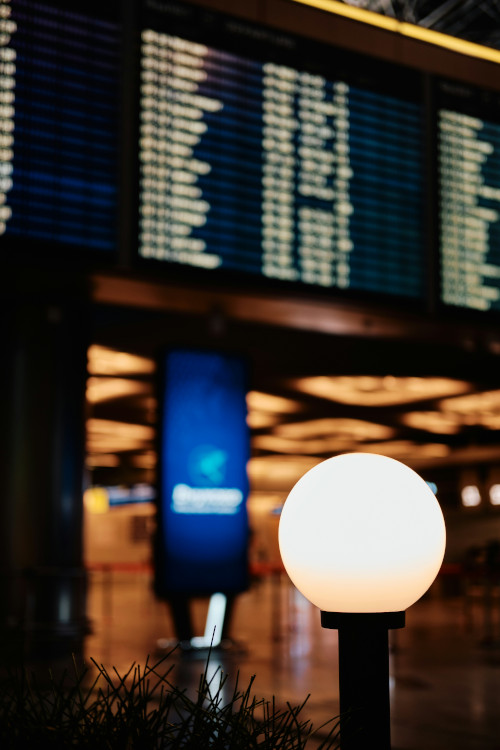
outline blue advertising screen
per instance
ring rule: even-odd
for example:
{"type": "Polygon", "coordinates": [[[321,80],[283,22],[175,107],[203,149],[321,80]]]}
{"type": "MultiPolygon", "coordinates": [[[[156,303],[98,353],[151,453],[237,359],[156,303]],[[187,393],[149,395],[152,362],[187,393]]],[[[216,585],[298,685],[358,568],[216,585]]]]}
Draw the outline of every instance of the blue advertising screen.
{"type": "Polygon", "coordinates": [[[190,594],[235,593],[247,587],[247,560],[248,522],[246,504],[248,489],[246,466],[249,456],[249,435],[246,420],[246,368],[243,359],[212,352],[175,350],[165,356],[161,425],[161,453],[156,583],[158,594],[181,593],[190,594]]]}

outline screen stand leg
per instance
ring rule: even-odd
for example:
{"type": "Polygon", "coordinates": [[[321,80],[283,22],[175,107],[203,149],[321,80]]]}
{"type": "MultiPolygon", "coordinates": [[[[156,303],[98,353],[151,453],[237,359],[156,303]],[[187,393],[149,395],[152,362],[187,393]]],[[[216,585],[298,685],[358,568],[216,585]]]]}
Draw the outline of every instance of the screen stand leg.
{"type": "Polygon", "coordinates": [[[227,599],[225,595],[221,593],[214,593],[210,598],[205,628],[204,635],[191,638],[191,646],[194,648],[207,648],[219,646],[221,642],[226,609],[227,599]]]}

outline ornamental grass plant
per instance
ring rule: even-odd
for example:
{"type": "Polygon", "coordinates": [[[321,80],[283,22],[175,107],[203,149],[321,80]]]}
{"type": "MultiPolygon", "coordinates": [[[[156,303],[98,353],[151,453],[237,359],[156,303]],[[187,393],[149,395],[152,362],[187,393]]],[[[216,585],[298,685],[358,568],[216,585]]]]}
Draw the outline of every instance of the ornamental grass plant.
{"type": "Polygon", "coordinates": [[[134,663],[124,675],[115,670],[110,671],[95,661],[80,670],[74,661],[74,668],[57,677],[49,671],[47,680],[42,680],[25,668],[10,672],[0,685],[0,747],[5,749],[86,748],[93,750],[147,750],[151,749],[186,750],[310,750],[328,750],[339,747],[338,722],[334,719],[316,729],[303,715],[307,699],[300,705],[279,707],[274,698],[270,701],[258,698],[253,693],[253,677],[246,688],[239,688],[238,681],[227,700],[227,677],[219,669],[209,678],[209,656],[194,695],[190,697],[187,690],[178,687],[169,679],[172,669],[165,666],[165,657],[154,665],[148,662],[142,667],[134,663]]]}

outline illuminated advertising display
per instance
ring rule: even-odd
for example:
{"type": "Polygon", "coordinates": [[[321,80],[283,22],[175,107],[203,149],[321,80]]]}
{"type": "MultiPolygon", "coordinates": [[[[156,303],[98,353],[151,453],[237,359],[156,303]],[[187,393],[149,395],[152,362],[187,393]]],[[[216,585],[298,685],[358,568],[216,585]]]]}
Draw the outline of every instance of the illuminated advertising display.
{"type": "Polygon", "coordinates": [[[246,505],[248,490],[246,467],[249,456],[249,436],[246,421],[246,370],[244,361],[239,358],[211,352],[175,350],[165,355],[161,418],[160,479],[159,488],[156,587],[159,594],[180,593],[195,595],[217,592],[235,593],[247,587],[247,558],[248,524],[246,505]]]}

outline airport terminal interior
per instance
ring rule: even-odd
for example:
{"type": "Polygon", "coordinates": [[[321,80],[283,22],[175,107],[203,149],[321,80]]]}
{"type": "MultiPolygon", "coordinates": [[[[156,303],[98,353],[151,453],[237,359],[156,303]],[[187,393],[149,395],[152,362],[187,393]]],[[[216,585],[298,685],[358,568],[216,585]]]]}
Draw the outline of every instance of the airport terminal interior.
{"type": "MultiPolygon", "coordinates": [[[[319,611],[293,587],[282,567],[277,534],[280,509],[294,483],[319,460],[350,451],[381,452],[411,466],[435,487],[447,524],[447,548],[442,571],[426,596],[407,611],[407,627],[390,634],[390,673],[393,747],[397,750],[499,748],[497,695],[500,682],[500,597],[495,558],[500,532],[500,509],[496,504],[495,426],[496,354],[467,341],[460,347],[424,342],[298,332],[226,320],[218,313],[204,317],[161,316],[162,324],[151,324],[156,315],[119,315],[101,310],[97,340],[89,349],[87,471],[92,480],[84,501],[85,560],[89,574],[88,611],[91,631],[85,642],[85,654],[122,672],[133,660],[164,658],[178,680],[194,691],[208,652],[175,650],[176,633],[168,604],[154,595],[152,555],[156,508],[154,494],[157,456],[154,429],[158,422],[155,376],[167,329],[172,332],[172,347],[188,338],[195,349],[213,339],[215,349],[245,354],[251,372],[247,402],[251,438],[249,514],[251,537],[249,552],[251,579],[249,589],[237,596],[226,643],[211,656],[211,669],[246,681],[256,674],[255,691],[259,696],[299,705],[310,693],[303,715],[319,727],[339,712],[337,633],[320,627],[319,611]],[[101,488],[112,488],[106,498],[101,488]]],[[[209,597],[195,597],[190,603],[196,635],[204,635],[209,597]]]]}
{"type": "Polygon", "coordinates": [[[225,0],[130,0],[103,4],[73,0],[71,13],[55,0],[35,4],[0,0],[0,249],[10,259],[0,301],[7,356],[1,374],[7,444],[0,457],[6,492],[0,511],[0,660],[45,669],[48,661],[65,662],[69,649],[124,676],[134,664],[154,663],[195,696],[200,673],[227,678],[221,697],[252,680],[256,696],[281,706],[305,704],[300,714],[318,728],[307,748],[319,748],[340,710],[338,633],[320,625],[320,611],[291,584],[277,545],[280,517],[289,492],[306,472],[332,456],[362,452],[393,458],[417,472],[437,498],[446,526],[446,550],[431,588],[406,612],[406,627],[388,633],[392,750],[500,750],[500,185],[500,20],[496,3],[270,0],[233,4],[225,0]],[[216,357],[237,381],[237,410],[208,366],[190,366],[174,377],[172,356],[216,357]],[[205,539],[232,520],[219,545],[237,550],[225,572],[201,556],[205,539]],[[179,592],[190,615],[187,639],[177,609],[179,592]],[[207,648],[214,615],[223,634],[214,648],[207,648]],[[223,588],[226,618],[214,614],[223,588]],[[168,525],[181,530],[181,549],[176,545],[168,525]],[[200,392],[183,401],[187,382],[200,392]],[[235,464],[239,479],[224,485],[235,464]],[[211,419],[219,432],[207,439],[211,419]],[[179,571],[171,560],[186,555],[179,571]]]}

